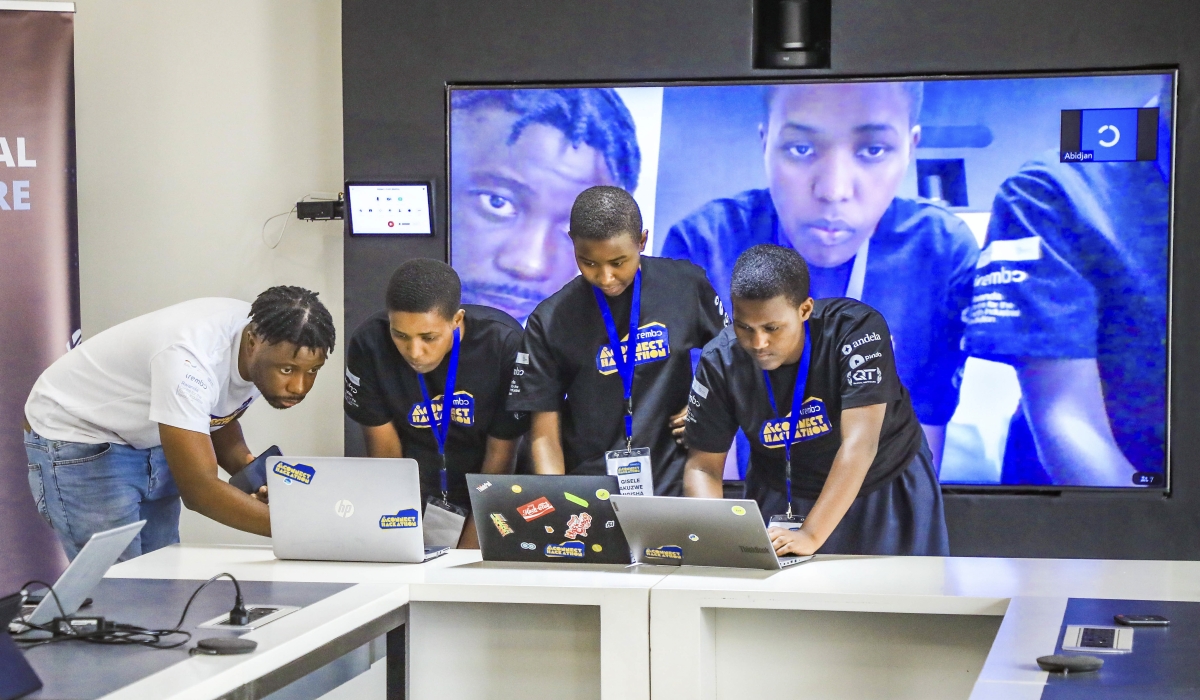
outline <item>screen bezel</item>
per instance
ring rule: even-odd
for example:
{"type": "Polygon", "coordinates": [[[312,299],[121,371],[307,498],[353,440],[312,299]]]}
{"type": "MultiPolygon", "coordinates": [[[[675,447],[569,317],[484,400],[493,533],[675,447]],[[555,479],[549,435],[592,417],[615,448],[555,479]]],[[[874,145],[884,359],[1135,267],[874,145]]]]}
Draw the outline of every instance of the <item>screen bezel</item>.
{"type": "Polygon", "coordinates": [[[434,212],[433,181],[429,180],[387,179],[372,179],[370,180],[351,180],[345,182],[345,201],[344,214],[346,230],[350,235],[367,238],[382,237],[401,237],[405,238],[422,237],[431,237],[437,234],[436,221],[434,212]],[[356,233],[353,228],[351,187],[360,187],[363,186],[422,186],[426,187],[427,203],[427,210],[429,218],[430,229],[428,233],[407,233],[403,232],[373,233],[356,233]]]}
{"type": "Polygon", "coordinates": [[[1096,77],[1139,75],[1170,75],[1172,80],[1172,98],[1170,126],[1170,167],[1168,197],[1166,352],[1163,485],[1154,487],[1122,486],[1031,485],[951,483],[939,484],[943,493],[966,494],[1001,494],[1020,495],[1074,492],[1118,494],[1125,496],[1143,495],[1154,497],[1170,496],[1172,488],[1173,348],[1174,324],[1175,203],[1177,131],[1179,104],[1179,65],[1128,69],[1065,70],[944,74],[839,75],[824,71],[802,77],[776,74],[764,77],[660,80],[532,82],[446,82],[445,87],[445,172],[447,191],[444,214],[446,223],[445,255],[448,263],[453,266],[452,245],[451,96],[455,90],[501,90],[574,88],[701,87],[870,82],[950,81],[998,79],[1096,77]]]}

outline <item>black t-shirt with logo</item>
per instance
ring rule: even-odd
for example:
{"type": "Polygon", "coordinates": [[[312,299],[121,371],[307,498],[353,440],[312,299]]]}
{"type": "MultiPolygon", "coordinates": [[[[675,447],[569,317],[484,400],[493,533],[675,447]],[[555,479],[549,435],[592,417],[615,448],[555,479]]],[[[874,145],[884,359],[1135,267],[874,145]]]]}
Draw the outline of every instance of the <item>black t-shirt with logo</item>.
{"type": "MultiPolygon", "coordinates": [[[[801,409],[800,437],[791,447],[794,496],[813,498],[819,496],[841,443],[841,412],[846,409],[879,404],[887,404],[877,453],[859,493],[869,493],[901,474],[921,447],[922,433],[908,393],[897,376],[889,329],[882,315],[866,304],[848,298],[817,299],[808,326],[811,339],[811,361],[801,409]]],[[[769,372],[779,417],[772,409],[762,371],[751,355],[741,348],[731,326],[704,348],[692,386],[686,432],[689,447],[716,454],[727,451],[739,426],[750,439],[751,451],[747,488],[749,494],[784,490],[785,443],[790,427],[790,414],[798,364],[786,365],[769,372]]]]}
{"type": "MultiPolygon", "coordinates": [[[[487,306],[463,305],[466,312],[446,452],[450,501],[469,508],[464,473],[479,473],[485,455],[487,438],[515,439],[528,430],[528,415],[504,410],[513,363],[521,341],[522,328],[511,316],[487,306]]],[[[399,434],[405,457],[416,459],[420,465],[422,496],[440,495],[439,473],[441,464],[416,372],[408,365],[392,342],[388,315],[383,311],[366,320],[353,334],[347,349],[344,408],[348,416],[364,426],[378,426],[391,422],[399,434]]],[[[435,413],[439,418],[449,361],[449,353],[438,367],[424,377],[435,413]]]]}
{"type": "MultiPolygon", "coordinates": [[[[571,474],[606,474],[605,452],[625,448],[623,383],[614,362],[605,325],[591,284],[578,276],[538,306],[528,320],[521,353],[517,358],[507,406],[510,411],[559,412],[566,471],[571,474]]],[[[680,495],[686,452],[672,437],[668,420],[685,407],[691,375],[690,351],[712,340],[727,323],[723,307],[702,269],[688,262],[642,256],[642,293],[632,396],[634,409],[633,446],[650,448],[655,491],[659,495],[680,495]]],[[[633,285],[619,296],[608,300],[620,337],[627,341],[633,285]]]]}

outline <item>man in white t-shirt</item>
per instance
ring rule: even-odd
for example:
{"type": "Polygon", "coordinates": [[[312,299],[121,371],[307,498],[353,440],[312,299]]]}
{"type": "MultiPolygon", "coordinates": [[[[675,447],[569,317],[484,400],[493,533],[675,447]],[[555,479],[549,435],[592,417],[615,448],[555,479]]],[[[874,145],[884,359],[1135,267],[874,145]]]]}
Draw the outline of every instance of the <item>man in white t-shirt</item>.
{"type": "Polygon", "coordinates": [[[218,465],[233,475],[254,460],[237,421],[260,394],[275,409],[289,408],[304,399],[336,341],[331,314],[313,292],[297,287],[280,286],[267,289],[251,304],[235,299],[207,298],[189,301],[138,317],[104,331],[59,358],[38,378],[25,405],[24,441],[30,467],[29,482],[39,510],[56,531],[69,558],[73,558],[93,533],[141,520],[148,521],[121,559],[127,559],[178,542],[180,498],[189,508],[226,525],[269,537],[270,525],[265,489],[252,497],[217,478],[218,465]]]}

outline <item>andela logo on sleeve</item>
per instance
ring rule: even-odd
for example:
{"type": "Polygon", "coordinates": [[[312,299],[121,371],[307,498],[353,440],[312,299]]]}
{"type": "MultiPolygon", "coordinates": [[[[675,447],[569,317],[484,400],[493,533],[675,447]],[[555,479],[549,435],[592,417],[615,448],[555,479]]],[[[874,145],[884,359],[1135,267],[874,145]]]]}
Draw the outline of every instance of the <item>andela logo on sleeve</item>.
{"type": "MultiPolygon", "coordinates": [[[[669,330],[665,324],[658,322],[652,322],[639,328],[636,339],[634,360],[635,366],[667,359],[670,355],[669,330]]],[[[617,372],[617,364],[610,344],[603,344],[597,354],[596,359],[597,370],[603,375],[609,375],[617,372]]],[[[621,348],[623,353],[628,349],[628,336],[621,342],[621,348]]]]}
{"type": "MultiPolygon", "coordinates": [[[[464,426],[473,426],[475,419],[474,413],[475,403],[473,395],[465,391],[456,391],[453,397],[451,409],[451,419],[452,423],[464,426]]],[[[409,416],[410,425],[417,428],[430,428],[429,417],[423,402],[417,402],[412,405],[409,416]]],[[[443,400],[443,395],[439,395],[431,399],[431,404],[434,414],[435,420],[441,421],[443,400]]]]}
{"type": "MultiPolygon", "coordinates": [[[[832,428],[829,422],[824,402],[820,398],[810,397],[803,402],[800,408],[799,423],[794,432],[796,442],[802,442],[814,439],[831,432],[832,428]]],[[[783,447],[787,442],[789,434],[793,434],[791,414],[782,418],[771,419],[764,421],[760,434],[761,444],[769,449],[783,447]]]]}

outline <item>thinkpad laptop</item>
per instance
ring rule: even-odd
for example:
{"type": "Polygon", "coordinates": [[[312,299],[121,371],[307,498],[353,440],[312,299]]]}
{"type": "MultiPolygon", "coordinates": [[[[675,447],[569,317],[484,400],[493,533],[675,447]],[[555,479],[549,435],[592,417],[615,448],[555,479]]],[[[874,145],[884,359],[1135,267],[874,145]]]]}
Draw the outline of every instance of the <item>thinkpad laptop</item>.
{"type": "Polygon", "coordinates": [[[642,564],[686,565],[777,570],[809,560],[811,556],[776,556],[757,505],[753,500],[737,500],[667,497],[637,497],[616,495],[611,498],[613,508],[631,547],[634,560],[642,564]]]}
{"type": "Polygon", "coordinates": [[[629,547],[613,512],[611,500],[618,489],[618,479],[612,476],[511,475],[467,474],[467,481],[483,559],[488,561],[547,562],[576,562],[600,564],[630,564],[629,547]]]}
{"type": "Polygon", "coordinates": [[[24,621],[34,625],[45,625],[57,617],[73,615],[78,611],[109,569],[114,564],[145,525],[145,521],[137,522],[94,534],[54,584],[53,595],[47,590],[39,591],[31,600],[37,601],[36,607],[26,606],[24,621]]]}
{"type": "Polygon", "coordinates": [[[424,547],[422,527],[422,503],[417,462],[412,459],[382,459],[315,457],[271,457],[266,461],[273,548],[278,559],[420,563],[447,553],[448,547],[424,547]]]}

